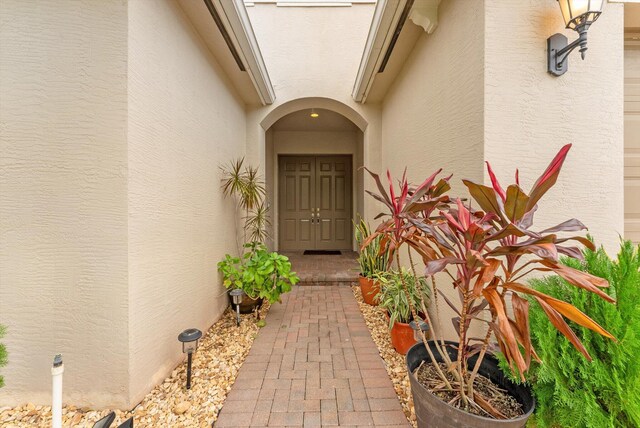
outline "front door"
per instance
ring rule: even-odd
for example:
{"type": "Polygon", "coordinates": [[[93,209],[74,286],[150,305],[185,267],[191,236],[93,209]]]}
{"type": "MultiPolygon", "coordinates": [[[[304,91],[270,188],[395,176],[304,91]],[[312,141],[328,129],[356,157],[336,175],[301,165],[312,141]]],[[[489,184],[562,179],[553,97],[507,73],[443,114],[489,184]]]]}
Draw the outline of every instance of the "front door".
{"type": "Polygon", "coordinates": [[[352,185],[351,156],[279,156],[279,247],[281,251],[302,250],[348,250],[352,248],[351,225],[351,205],[352,185]]]}

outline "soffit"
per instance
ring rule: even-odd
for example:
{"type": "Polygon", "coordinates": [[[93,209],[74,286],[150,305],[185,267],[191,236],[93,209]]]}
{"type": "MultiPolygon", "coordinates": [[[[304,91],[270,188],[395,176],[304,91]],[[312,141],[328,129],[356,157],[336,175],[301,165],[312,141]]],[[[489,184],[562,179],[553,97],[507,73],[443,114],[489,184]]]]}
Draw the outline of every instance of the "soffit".
{"type": "Polygon", "coordinates": [[[249,105],[263,105],[270,104],[275,100],[275,95],[252,29],[241,1],[225,0],[217,0],[209,1],[209,5],[214,7],[227,34],[228,39],[226,40],[213,17],[206,2],[202,0],[178,0],[179,4],[230,82],[244,102],[249,105]],[[230,49],[229,44],[233,45],[234,52],[230,49]]]}
{"type": "Polygon", "coordinates": [[[313,110],[320,115],[316,118],[310,117],[311,109],[305,109],[287,115],[275,122],[271,129],[278,131],[291,131],[314,132],[320,131],[329,132],[354,132],[360,129],[348,119],[340,114],[330,110],[320,109],[313,110]]]}
{"type": "Polygon", "coordinates": [[[388,90],[399,73],[418,39],[424,32],[431,33],[436,29],[438,22],[438,6],[442,0],[378,0],[372,21],[352,94],[355,101],[363,103],[367,102],[378,103],[382,101],[388,90]]]}

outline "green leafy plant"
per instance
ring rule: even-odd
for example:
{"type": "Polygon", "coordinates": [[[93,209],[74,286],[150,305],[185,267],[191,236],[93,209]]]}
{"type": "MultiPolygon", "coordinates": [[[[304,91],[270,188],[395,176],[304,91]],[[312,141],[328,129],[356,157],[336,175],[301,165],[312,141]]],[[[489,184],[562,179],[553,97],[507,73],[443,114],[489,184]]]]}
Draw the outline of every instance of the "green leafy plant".
{"type": "MultiPolygon", "coordinates": [[[[608,303],[594,294],[573,286],[560,276],[551,276],[530,281],[536,291],[563,301],[571,301],[576,308],[591,315],[596,322],[606,325],[611,333],[619,339],[619,343],[607,340],[597,333],[572,323],[576,335],[594,361],[581,358],[579,352],[567,342],[549,320],[541,307],[532,305],[530,312],[532,343],[543,363],[532,365],[529,378],[537,402],[536,417],[536,427],[576,427],[595,428],[640,426],[640,307],[640,249],[628,241],[622,243],[617,259],[611,260],[602,248],[597,251],[586,250],[584,263],[573,259],[563,258],[562,263],[571,268],[578,269],[608,280],[610,286],[606,293],[617,300],[615,305],[608,303]]],[[[501,361],[504,368],[508,366],[502,356],[501,361]]]]}
{"type": "MultiPolygon", "coordinates": [[[[7,365],[8,361],[8,355],[6,347],[4,344],[0,343],[0,367],[3,367],[7,365]]],[[[2,325],[0,325],[0,339],[1,339],[5,336],[6,332],[6,328],[2,325]]],[[[4,386],[4,380],[3,376],[0,375],[0,388],[4,386]]]]}
{"type": "Polygon", "coordinates": [[[292,286],[298,283],[299,279],[295,272],[291,271],[291,264],[286,256],[273,252],[269,252],[263,244],[254,242],[244,245],[248,249],[241,258],[233,257],[227,254],[224,259],[218,263],[218,268],[223,276],[223,285],[228,288],[240,288],[250,297],[254,299],[261,298],[265,299],[272,303],[279,301],[282,294],[290,291],[292,286]]]}
{"type": "MultiPolygon", "coordinates": [[[[367,246],[361,249],[358,257],[358,261],[361,275],[368,278],[374,277],[377,273],[386,271],[388,266],[389,260],[387,253],[381,250],[381,243],[383,236],[379,234],[375,238],[371,240],[367,246]]],[[[355,237],[358,247],[361,247],[364,242],[371,234],[369,226],[362,218],[359,223],[354,223],[354,231],[355,237]]]]}
{"type": "Polygon", "coordinates": [[[389,328],[390,330],[395,322],[408,323],[413,320],[411,312],[411,306],[421,308],[420,311],[427,309],[422,307],[422,302],[428,302],[428,286],[424,277],[416,277],[404,269],[400,271],[395,271],[381,272],[375,275],[376,280],[380,282],[381,288],[380,294],[376,297],[378,301],[379,306],[387,311],[389,315],[389,328]],[[406,285],[407,293],[404,292],[403,283],[406,285]],[[407,297],[411,300],[410,304],[407,297]]]}

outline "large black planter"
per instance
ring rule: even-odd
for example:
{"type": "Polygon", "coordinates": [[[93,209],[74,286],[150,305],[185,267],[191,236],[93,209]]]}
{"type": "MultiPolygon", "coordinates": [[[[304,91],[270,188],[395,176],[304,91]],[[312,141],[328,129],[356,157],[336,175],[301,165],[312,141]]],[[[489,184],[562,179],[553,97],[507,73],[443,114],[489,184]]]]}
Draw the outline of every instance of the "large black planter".
{"type": "MultiPolygon", "coordinates": [[[[527,422],[535,407],[535,401],[528,387],[515,384],[506,378],[498,366],[498,360],[486,354],[478,372],[507,391],[523,406],[524,415],[514,419],[500,420],[474,415],[447,404],[434,395],[418,382],[414,372],[422,361],[432,362],[423,343],[418,343],[408,351],[406,359],[417,420],[418,428],[490,428],[494,427],[517,428],[525,427],[527,422]]],[[[446,346],[447,352],[452,360],[457,359],[457,343],[446,340],[446,346]]],[[[438,362],[442,363],[443,359],[433,341],[428,341],[431,351],[438,362]]],[[[471,370],[477,359],[477,355],[468,360],[471,370]]]]}

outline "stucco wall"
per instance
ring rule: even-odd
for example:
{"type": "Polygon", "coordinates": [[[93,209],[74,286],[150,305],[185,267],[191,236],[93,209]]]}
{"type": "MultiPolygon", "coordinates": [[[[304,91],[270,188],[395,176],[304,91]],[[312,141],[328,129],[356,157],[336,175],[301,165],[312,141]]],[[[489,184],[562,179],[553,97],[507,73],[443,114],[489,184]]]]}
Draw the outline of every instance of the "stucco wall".
{"type": "MultiPolygon", "coordinates": [[[[247,9],[276,93],[276,100],[273,105],[248,109],[247,126],[247,156],[255,162],[265,166],[267,162],[266,155],[267,129],[261,126],[265,118],[282,108],[294,108],[290,111],[285,111],[275,120],[296,109],[311,108],[324,108],[338,112],[350,118],[352,113],[363,118],[363,155],[363,163],[375,169],[380,169],[380,134],[381,130],[380,109],[378,105],[358,104],[350,96],[366,40],[375,4],[355,4],[349,7],[279,7],[274,4],[257,4],[247,9]]],[[[367,198],[359,202],[367,216],[375,212],[375,207],[367,198]]],[[[374,185],[365,177],[366,185],[374,185]]]]}
{"type": "MultiPolygon", "coordinates": [[[[426,178],[439,168],[443,168],[445,174],[455,174],[452,183],[454,190],[460,191],[465,187],[460,184],[460,178],[482,180],[483,134],[483,63],[484,41],[481,36],[484,27],[483,14],[483,2],[475,0],[443,1],[439,9],[439,26],[432,35],[422,34],[383,102],[382,125],[382,149],[383,169],[390,169],[393,175],[400,176],[406,166],[410,178],[414,180],[426,178]]],[[[406,25],[415,25],[409,21],[406,25]]]]}
{"type": "Polygon", "coordinates": [[[50,403],[51,364],[55,353],[62,353],[65,364],[65,401],[81,404],[99,403],[103,405],[122,406],[126,403],[128,372],[127,216],[127,6],[121,2],[28,2],[2,1],[0,17],[0,322],[8,327],[8,335],[3,341],[9,350],[9,365],[1,370],[7,385],[0,390],[0,406],[26,402],[50,403]]]}
{"type": "MultiPolygon", "coordinates": [[[[555,0],[534,0],[515,2],[508,0],[486,1],[485,18],[485,124],[484,131],[485,159],[490,160],[501,180],[512,183],[515,168],[519,166],[521,182],[527,191],[563,144],[574,144],[556,185],[539,204],[536,221],[539,226],[553,225],[572,217],[578,218],[588,226],[597,243],[605,245],[608,250],[615,251],[624,228],[623,183],[623,4],[606,3],[603,15],[590,27],[587,57],[583,62],[577,50],[569,58],[569,71],[559,78],[546,73],[546,38],[565,28],[555,0]]],[[[571,42],[577,37],[575,31],[564,31],[571,42]]]]}
{"type": "Polygon", "coordinates": [[[164,378],[183,357],[176,335],[185,328],[196,327],[204,331],[217,319],[229,302],[221,283],[215,265],[225,254],[236,250],[233,204],[224,198],[220,190],[220,165],[244,154],[246,125],[244,107],[225,80],[221,70],[176,4],[171,1],[131,1],[129,5],[129,123],[129,191],[130,371],[131,402],[135,403],[149,389],[164,378]]]}
{"type": "MultiPolygon", "coordinates": [[[[414,183],[429,176],[439,168],[443,168],[443,175],[455,174],[451,182],[454,193],[460,194],[465,188],[460,181],[462,177],[482,182],[483,132],[483,63],[484,41],[480,35],[483,31],[483,2],[475,0],[441,2],[439,10],[439,25],[436,31],[430,35],[423,33],[418,40],[410,56],[383,101],[382,124],[382,169],[389,169],[394,177],[400,178],[406,166],[408,176],[414,183]]],[[[447,337],[454,338],[455,332],[448,319],[455,315],[445,305],[441,305],[443,315],[442,330],[447,337]]],[[[449,287],[442,287],[452,300],[458,299],[457,293],[449,287]]],[[[442,276],[439,282],[444,283],[449,278],[442,276]]],[[[403,256],[403,264],[408,267],[408,260],[403,256]]],[[[409,21],[406,25],[415,25],[409,21]]]]}

